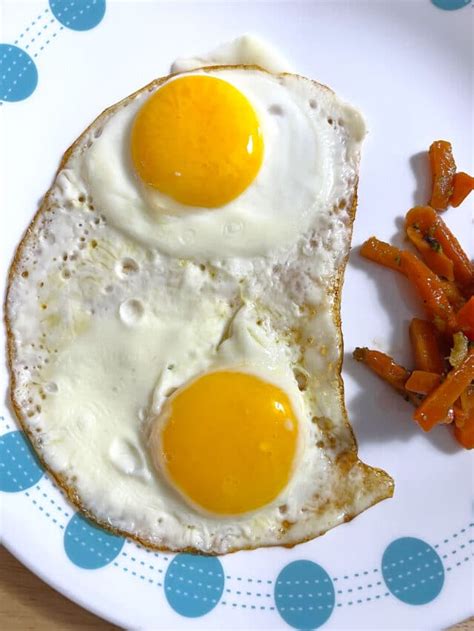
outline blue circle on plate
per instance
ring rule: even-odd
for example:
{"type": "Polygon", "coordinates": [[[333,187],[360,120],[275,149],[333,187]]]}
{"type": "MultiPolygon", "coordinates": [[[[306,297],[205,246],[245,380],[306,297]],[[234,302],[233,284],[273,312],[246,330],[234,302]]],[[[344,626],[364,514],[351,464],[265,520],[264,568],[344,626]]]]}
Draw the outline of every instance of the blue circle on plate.
{"type": "Polygon", "coordinates": [[[64,545],[65,551],[69,559],[77,566],[86,569],[97,569],[105,566],[115,559],[120,552],[124,544],[124,538],[114,535],[95,525],[80,514],[76,513],[69,522],[64,533],[64,545]]]}
{"type": "Polygon", "coordinates": [[[441,9],[450,11],[460,9],[470,4],[471,0],[432,0],[432,3],[436,6],[441,9]]]}
{"type": "Polygon", "coordinates": [[[382,573],[386,584],[391,593],[400,600],[411,605],[422,605],[430,602],[436,598],[442,589],[444,582],[444,567],[438,554],[431,546],[421,539],[409,537],[404,537],[393,541],[385,550],[382,560],[382,573]]]}
{"type": "Polygon", "coordinates": [[[0,43],[0,101],[17,102],[25,99],[31,95],[37,86],[38,80],[38,74],[36,66],[31,57],[22,49],[14,45],[0,43]]]}
{"type": "Polygon", "coordinates": [[[275,601],[277,609],[284,621],[296,629],[314,629],[325,623],[332,614],[335,604],[335,593],[333,584],[328,574],[320,565],[308,560],[298,560],[287,565],[278,575],[275,586],[275,601]]]}
{"type": "Polygon", "coordinates": [[[23,431],[13,431],[0,436],[0,491],[9,492],[18,492],[29,488],[38,482],[43,475],[44,471],[32,447],[25,435],[23,431]]]}
{"type": "Polygon", "coordinates": [[[170,605],[177,613],[187,617],[198,617],[209,613],[218,603],[222,595],[224,587],[224,573],[221,563],[217,558],[187,554],[179,554],[172,561],[168,567],[165,577],[164,587],[166,597],[170,605]]]}
{"type": "Polygon", "coordinates": [[[76,31],[84,31],[92,29],[100,23],[104,17],[106,6],[105,0],[49,0],[50,8],[54,16],[63,26],[76,31]]]}

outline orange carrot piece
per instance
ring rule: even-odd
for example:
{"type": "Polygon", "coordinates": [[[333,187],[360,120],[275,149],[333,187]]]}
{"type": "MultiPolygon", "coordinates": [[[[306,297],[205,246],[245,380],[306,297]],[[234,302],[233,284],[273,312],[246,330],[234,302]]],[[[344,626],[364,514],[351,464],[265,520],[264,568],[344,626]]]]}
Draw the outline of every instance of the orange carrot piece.
{"type": "Polygon", "coordinates": [[[474,449],[474,413],[471,413],[464,421],[462,426],[458,427],[456,424],[454,428],[454,433],[455,437],[460,444],[467,449],[474,449]]]}
{"type": "Polygon", "coordinates": [[[353,357],[358,361],[362,362],[380,377],[398,391],[404,394],[405,390],[405,384],[410,374],[408,370],[398,364],[389,356],[379,351],[373,350],[366,348],[356,348],[353,353],[353,357]]]}
{"type": "Polygon", "coordinates": [[[410,252],[404,251],[400,255],[401,269],[412,283],[420,296],[431,319],[438,329],[449,332],[456,330],[456,319],[454,311],[445,294],[440,280],[422,261],[410,252]]]}
{"type": "Polygon", "coordinates": [[[461,406],[464,411],[468,413],[474,412],[474,383],[461,393],[460,400],[461,406]]]}
{"type": "Polygon", "coordinates": [[[466,337],[472,341],[474,341],[474,296],[472,296],[457,313],[457,319],[460,330],[466,335],[466,337]]]}
{"type": "Polygon", "coordinates": [[[439,276],[445,278],[450,281],[454,281],[453,263],[443,252],[439,243],[434,239],[428,235],[423,235],[421,231],[409,225],[406,229],[406,233],[409,239],[422,256],[427,266],[439,276]]]}
{"type": "Polygon", "coordinates": [[[370,260],[389,268],[400,271],[400,257],[401,251],[397,248],[385,242],[379,240],[375,237],[371,237],[361,246],[360,253],[361,255],[370,260]]]}
{"type": "Polygon", "coordinates": [[[443,357],[439,348],[438,333],[434,325],[430,322],[416,318],[410,322],[409,330],[410,338],[414,356],[415,366],[417,370],[440,374],[444,372],[445,367],[443,357]]]}
{"type": "Polygon", "coordinates": [[[430,206],[439,210],[444,210],[448,208],[449,201],[453,193],[454,181],[454,176],[456,172],[456,165],[453,157],[451,144],[447,141],[439,140],[433,142],[429,149],[429,154],[431,170],[433,178],[430,206]]]}
{"type": "Polygon", "coordinates": [[[441,279],[441,283],[444,291],[450,303],[455,311],[457,311],[462,308],[466,301],[464,297],[455,282],[445,280],[441,279]]]}
{"type": "Polygon", "coordinates": [[[456,405],[453,406],[454,420],[455,426],[459,428],[462,428],[468,419],[469,418],[469,414],[463,410],[460,406],[456,405]]]}
{"type": "Polygon", "coordinates": [[[474,351],[471,351],[464,361],[457,368],[450,371],[443,383],[430,393],[415,411],[413,417],[425,431],[428,431],[438,424],[444,422],[451,408],[462,393],[471,383],[474,379],[474,351]]]}
{"type": "Polygon", "coordinates": [[[405,223],[406,228],[411,227],[418,229],[439,245],[445,256],[453,262],[454,277],[461,288],[474,284],[474,269],[469,259],[463,250],[456,238],[435,210],[428,206],[420,206],[412,208],[407,214],[405,223]]]}
{"type": "Polygon", "coordinates": [[[407,391],[425,395],[429,394],[433,389],[440,385],[441,381],[440,375],[436,373],[419,370],[414,370],[408,379],[405,384],[405,388],[407,391]]]}
{"type": "Polygon", "coordinates": [[[458,207],[464,200],[468,196],[470,192],[474,190],[474,178],[464,172],[459,172],[454,175],[453,186],[453,192],[450,199],[450,204],[454,207],[458,207]]]}

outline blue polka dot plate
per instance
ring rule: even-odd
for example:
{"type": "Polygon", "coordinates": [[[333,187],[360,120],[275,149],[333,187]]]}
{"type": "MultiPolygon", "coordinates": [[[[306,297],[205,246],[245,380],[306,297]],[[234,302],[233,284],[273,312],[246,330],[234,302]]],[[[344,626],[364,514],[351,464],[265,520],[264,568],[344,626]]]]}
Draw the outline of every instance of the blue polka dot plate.
{"type": "MultiPolygon", "coordinates": [[[[404,285],[362,262],[355,247],[347,269],[343,298],[343,330],[347,354],[344,365],[347,408],[359,441],[361,459],[387,470],[396,481],[395,496],[314,541],[288,549],[266,549],[214,558],[158,553],[102,530],[75,511],[44,471],[6,403],[0,408],[0,487],[2,541],[29,568],[69,598],[122,627],[148,629],[315,629],[399,629],[444,628],[473,614],[474,522],[473,455],[459,449],[445,427],[426,436],[411,423],[409,406],[350,359],[350,351],[357,345],[377,346],[409,364],[407,321],[420,307],[404,285]]],[[[412,0],[408,2],[328,0],[281,2],[113,2],[109,0],[47,0],[20,3],[6,0],[3,5],[4,21],[0,47],[1,188],[4,202],[1,235],[2,283],[14,248],[53,175],[64,150],[105,107],[165,73],[173,59],[207,49],[251,30],[277,45],[301,73],[328,84],[363,111],[370,128],[363,159],[353,246],[375,233],[388,241],[398,233],[400,218],[412,204],[427,199],[426,149],[434,138],[451,139],[459,165],[472,172],[472,3],[468,0],[412,0]]],[[[467,249],[472,245],[469,202],[448,212],[445,219],[467,249]]],[[[3,388],[7,389],[7,373],[3,370],[3,388]]]]}

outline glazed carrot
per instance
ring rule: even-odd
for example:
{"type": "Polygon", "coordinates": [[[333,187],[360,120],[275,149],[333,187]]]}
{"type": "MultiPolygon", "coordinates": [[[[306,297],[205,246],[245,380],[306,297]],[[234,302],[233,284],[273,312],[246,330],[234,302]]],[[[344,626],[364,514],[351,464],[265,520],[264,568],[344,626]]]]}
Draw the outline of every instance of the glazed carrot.
{"type": "Polygon", "coordinates": [[[389,356],[379,351],[373,350],[366,348],[356,348],[353,353],[353,357],[358,361],[362,362],[380,377],[398,391],[403,393],[405,389],[405,384],[410,374],[408,370],[398,364],[389,356]]]}
{"type": "Polygon", "coordinates": [[[456,427],[461,428],[464,426],[469,417],[469,414],[462,409],[462,408],[457,405],[454,405],[453,408],[454,422],[456,427]]]}
{"type": "Polygon", "coordinates": [[[472,341],[474,341],[474,296],[472,296],[457,313],[457,319],[460,330],[472,341]]]}
{"type": "Polygon", "coordinates": [[[454,429],[454,434],[458,442],[464,447],[468,449],[474,449],[474,413],[471,413],[468,417],[464,422],[461,427],[455,426],[454,429]]]}
{"type": "Polygon", "coordinates": [[[407,391],[425,395],[430,393],[435,388],[440,385],[441,381],[440,375],[436,373],[419,370],[414,370],[408,379],[405,384],[405,388],[407,391]]]}
{"type": "Polygon", "coordinates": [[[409,330],[410,338],[414,356],[415,366],[417,370],[440,374],[444,372],[444,361],[439,348],[438,334],[434,325],[430,322],[416,318],[410,322],[409,330]]]}
{"type": "Polygon", "coordinates": [[[449,201],[453,193],[453,186],[454,176],[456,172],[456,165],[453,157],[451,144],[447,141],[439,140],[432,143],[429,150],[430,165],[433,178],[430,206],[439,210],[444,210],[448,207],[449,201]]]}
{"type": "Polygon", "coordinates": [[[460,400],[461,406],[464,411],[468,413],[474,412],[474,383],[472,385],[465,389],[461,395],[460,400]]]}
{"type": "Polygon", "coordinates": [[[454,281],[453,263],[444,253],[438,241],[428,235],[423,235],[421,230],[409,225],[406,229],[406,233],[409,239],[417,249],[422,256],[427,266],[439,276],[445,278],[450,281],[454,281]]]}
{"type": "Polygon", "coordinates": [[[457,286],[454,282],[441,279],[441,284],[446,295],[450,303],[455,311],[458,311],[466,302],[464,297],[457,286]]]}
{"type": "Polygon", "coordinates": [[[395,270],[400,271],[400,257],[401,251],[397,248],[385,242],[379,240],[375,237],[371,237],[361,246],[360,253],[363,256],[368,259],[384,266],[395,270]]]}
{"type": "Polygon", "coordinates": [[[443,383],[430,393],[415,411],[413,417],[425,431],[428,431],[438,424],[444,422],[451,408],[462,393],[471,383],[474,379],[474,351],[471,351],[462,364],[457,368],[450,371],[443,383]]]}
{"type": "Polygon", "coordinates": [[[430,318],[439,330],[449,332],[456,330],[456,320],[454,311],[445,294],[440,280],[422,261],[410,252],[402,251],[400,257],[401,269],[412,283],[422,299],[430,318]]]}
{"type": "Polygon", "coordinates": [[[441,250],[447,258],[453,262],[454,277],[461,287],[470,286],[474,281],[474,272],[472,264],[459,243],[447,226],[434,209],[428,206],[420,206],[412,208],[407,214],[405,224],[406,228],[411,227],[418,229],[439,245],[441,250]]]}
{"type": "Polygon", "coordinates": [[[470,192],[474,190],[474,178],[464,172],[459,172],[455,174],[453,182],[453,192],[450,199],[450,204],[454,207],[458,207],[464,200],[468,196],[470,192]]]}

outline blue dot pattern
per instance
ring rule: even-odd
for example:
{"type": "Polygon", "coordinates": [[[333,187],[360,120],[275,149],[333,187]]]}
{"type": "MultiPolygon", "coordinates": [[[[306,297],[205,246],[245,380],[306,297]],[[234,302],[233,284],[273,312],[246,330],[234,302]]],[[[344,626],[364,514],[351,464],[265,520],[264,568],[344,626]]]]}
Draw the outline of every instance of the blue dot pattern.
{"type": "Polygon", "coordinates": [[[45,473],[24,433],[20,431],[13,431],[0,436],[0,490],[6,492],[18,492],[29,488],[38,482],[45,473]]]}
{"type": "Polygon", "coordinates": [[[315,563],[307,560],[299,560],[289,564],[279,573],[275,586],[275,601],[277,609],[281,616],[288,624],[297,629],[314,629],[325,623],[331,615],[335,605],[335,593],[333,584],[328,574],[322,567],[315,563]]]}
{"type": "Polygon", "coordinates": [[[471,0],[432,0],[432,3],[436,6],[441,9],[450,11],[460,9],[470,4],[471,0]]]}
{"type": "Polygon", "coordinates": [[[38,82],[38,74],[36,66],[34,62],[26,52],[17,46],[8,44],[0,44],[0,101],[15,102],[23,100],[30,96],[34,91],[38,82]]]}
{"type": "Polygon", "coordinates": [[[184,616],[192,618],[202,616],[210,612],[218,603],[222,595],[224,587],[224,573],[221,563],[217,558],[185,554],[179,554],[173,560],[168,567],[165,577],[165,595],[171,607],[178,613],[184,616]]]}
{"type": "Polygon", "coordinates": [[[64,543],[65,551],[69,559],[76,565],[84,569],[97,569],[105,566],[115,559],[120,552],[124,544],[124,538],[109,533],[95,525],[79,514],[75,514],[68,523],[64,536],[64,543]]]}
{"type": "Polygon", "coordinates": [[[444,570],[441,559],[435,550],[428,544],[420,539],[409,537],[405,537],[393,541],[385,550],[382,560],[382,573],[387,587],[393,595],[403,602],[413,605],[422,605],[430,602],[438,596],[444,584],[444,570]]]}
{"type": "Polygon", "coordinates": [[[50,0],[49,4],[52,12],[56,18],[63,26],[76,31],[84,31],[92,29],[100,23],[104,17],[106,6],[105,0],[50,0]]]}

